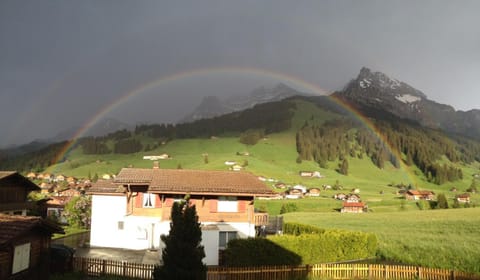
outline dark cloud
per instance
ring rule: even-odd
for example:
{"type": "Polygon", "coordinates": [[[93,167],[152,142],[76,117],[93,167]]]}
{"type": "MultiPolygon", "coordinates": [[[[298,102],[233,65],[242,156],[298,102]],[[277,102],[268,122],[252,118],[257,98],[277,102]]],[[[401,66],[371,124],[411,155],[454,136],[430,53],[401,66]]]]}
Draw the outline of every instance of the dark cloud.
{"type": "MultiPolygon", "coordinates": [[[[284,1],[87,1],[8,0],[0,2],[0,126],[2,133],[1,145],[28,141],[34,138],[47,138],[70,126],[80,126],[125,94],[152,81],[189,70],[216,67],[244,67],[265,69],[296,77],[330,90],[339,89],[364,66],[380,71],[404,81],[426,93],[429,98],[462,109],[480,108],[478,76],[480,72],[480,19],[477,14],[480,5],[478,1],[284,1]]],[[[110,114],[130,123],[149,121],[175,121],[187,113],[203,96],[215,94],[226,96],[250,91],[264,81],[258,77],[238,77],[239,83],[232,78],[210,75],[207,81],[185,80],[180,84],[163,84],[151,93],[144,93],[128,103],[128,111],[122,111],[127,105],[120,106],[110,114]]]]}

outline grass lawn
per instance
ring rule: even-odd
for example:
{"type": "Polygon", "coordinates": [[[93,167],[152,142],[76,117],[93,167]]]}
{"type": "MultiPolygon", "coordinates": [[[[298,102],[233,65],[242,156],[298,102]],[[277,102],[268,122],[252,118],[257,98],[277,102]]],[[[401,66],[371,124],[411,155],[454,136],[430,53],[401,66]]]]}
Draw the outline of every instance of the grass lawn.
{"type": "Polygon", "coordinates": [[[417,211],[404,211],[376,213],[357,214],[297,212],[284,215],[286,222],[296,222],[314,225],[323,228],[334,228],[361,231],[375,233],[379,241],[378,256],[392,261],[421,266],[452,269],[469,272],[480,273],[480,243],[478,239],[480,231],[480,208],[468,208],[464,209],[433,210],[417,211]]]}

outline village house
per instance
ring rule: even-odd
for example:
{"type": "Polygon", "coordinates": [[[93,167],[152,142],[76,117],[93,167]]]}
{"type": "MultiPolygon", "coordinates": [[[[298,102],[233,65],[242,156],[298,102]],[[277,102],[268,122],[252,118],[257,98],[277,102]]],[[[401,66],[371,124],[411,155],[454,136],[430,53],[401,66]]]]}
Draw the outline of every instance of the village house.
{"type": "Polygon", "coordinates": [[[408,190],[405,194],[405,198],[409,200],[433,200],[434,198],[434,194],[432,191],[422,190],[424,191],[414,190],[408,190]]]}
{"type": "Polygon", "coordinates": [[[99,181],[92,186],[87,193],[92,195],[91,237],[90,242],[91,247],[104,247],[134,249],[161,249],[163,245],[159,236],[169,233],[171,208],[174,202],[182,201],[188,193],[190,202],[196,206],[198,216],[202,226],[202,244],[205,249],[206,256],[204,262],[208,265],[218,265],[220,252],[231,239],[251,237],[255,236],[256,229],[268,223],[268,213],[255,213],[253,203],[254,197],[267,197],[275,195],[270,189],[251,174],[242,172],[193,170],[179,169],[151,169],[123,168],[113,181],[99,181]]]}
{"type": "Polygon", "coordinates": [[[308,189],[308,190],[306,195],[309,196],[314,197],[318,197],[320,196],[320,192],[321,192],[319,188],[312,188],[308,189]]]}
{"type": "Polygon", "coordinates": [[[49,265],[50,258],[48,258],[52,233],[64,233],[62,228],[40,217],[12,215],[8,215],[0,214],[0,279],[9,280],[39,280],[48,279],[50,266],[49,265]]]}
{"type": "Polygon", "coordinates": [[[359,195],[357,194],[348,194],[345,198],[346,202],[360,202],[361,200],[359,195]]]}
{"type": "Polygon", "coordinates": [[[28,194],[32,191],[40,191],[39,187],[28,179],[15,171],[0,171],[0,213],[15,215],[26,215],[28,211],[36,208],[35,202],[28,201],[28,194]]]}
{"type": "Polygon", "coordinates": [[[333,198],[339,200],[345,200],[347,197],[348,196],[343,193],[338,193],[334,195],[333,198]]]}
{"type": "Polygon", "coordinates": [[[454,198],[460,203],[470,203],[470,194],[466,193],[458,195],[454,198]]]}
{"type": "Polygon", "coordinates": [[[298,199],[303,197],[303,193],[302,190],[298,189],[291,189],[286,192],[285,197],[287,199],[298,199]]]}
{"type": "Polygon", "coordinates": [[[341,213],[363,213],[368,211],[367,205],[365,203],[361,202],[352,202],[344,201],[342,204],[341,213]]]}

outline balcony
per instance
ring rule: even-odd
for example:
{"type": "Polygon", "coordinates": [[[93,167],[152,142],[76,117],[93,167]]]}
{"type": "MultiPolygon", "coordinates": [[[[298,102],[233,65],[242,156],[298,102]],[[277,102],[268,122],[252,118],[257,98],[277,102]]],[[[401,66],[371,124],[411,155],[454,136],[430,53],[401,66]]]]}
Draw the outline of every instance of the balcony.
{"type": "Polygon", "coordinates": [[[257,226],[267,226],[269,222],[269,217],[268,213],[254,213],[254,225],[257,226]]]}

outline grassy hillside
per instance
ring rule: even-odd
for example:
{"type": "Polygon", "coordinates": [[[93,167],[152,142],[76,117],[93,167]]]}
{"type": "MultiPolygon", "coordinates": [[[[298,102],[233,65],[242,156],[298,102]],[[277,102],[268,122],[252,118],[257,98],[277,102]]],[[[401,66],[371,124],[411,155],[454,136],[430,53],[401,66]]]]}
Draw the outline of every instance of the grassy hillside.
{"type": "Polygon", "coordinates": [[[418,211],[414,212],[406,211],[394,213],[370,213],[366,215],[331,213],[323,213],[319,215],[309,212],[290,213],[285,215],[285,220],[289,222],[299,222],[314,225],[322,228],[355,230],[375,233],[379,241],[379,256],[396,262],[426,266],[452,269],[480,273],[480,266],[477,262],[480,258],[480,247],[477,236],[480,231],[480,208],[471,208],[469,209],[461,209],[418,211]]]}

